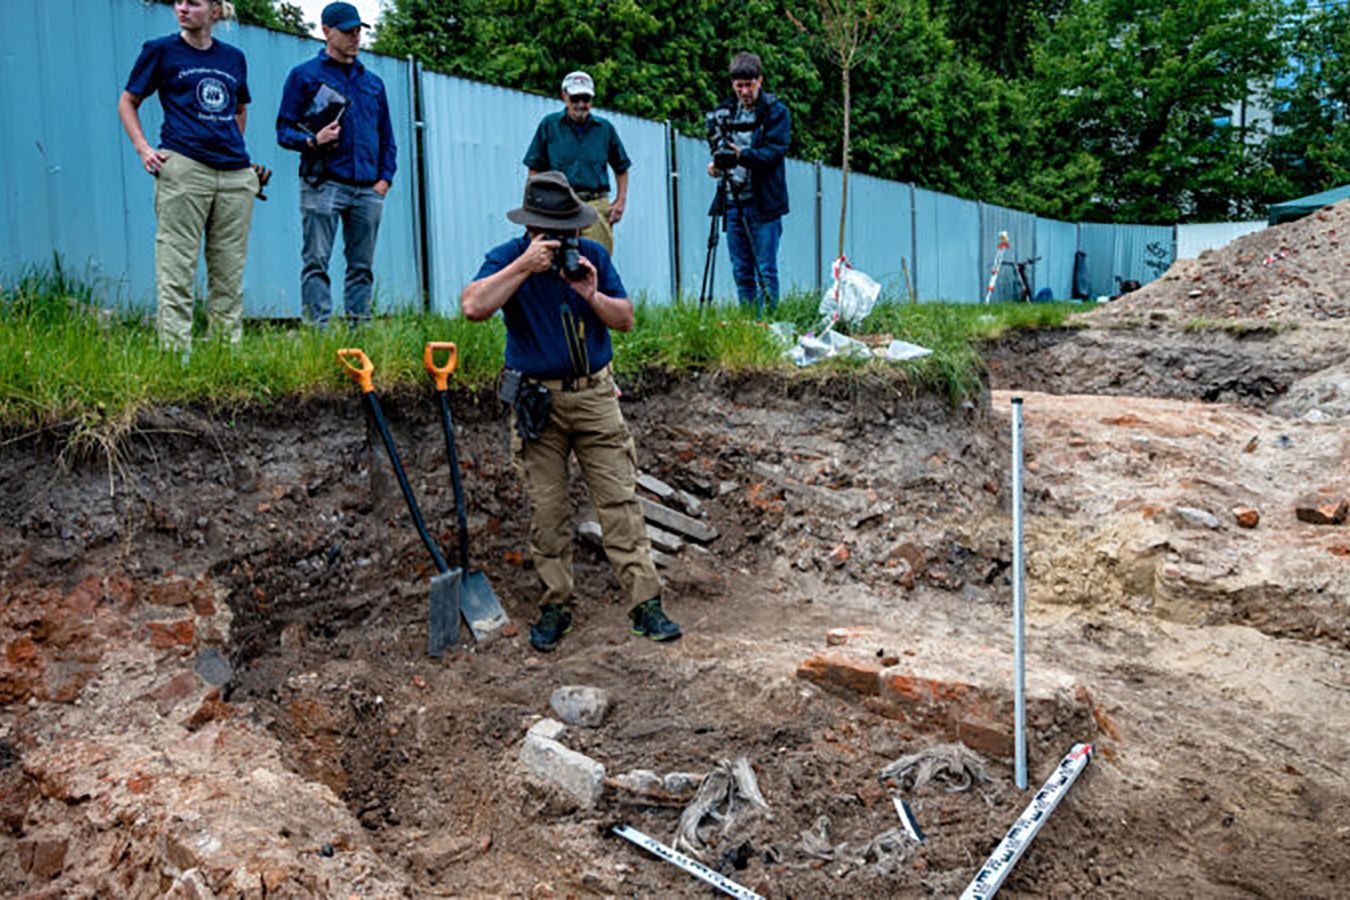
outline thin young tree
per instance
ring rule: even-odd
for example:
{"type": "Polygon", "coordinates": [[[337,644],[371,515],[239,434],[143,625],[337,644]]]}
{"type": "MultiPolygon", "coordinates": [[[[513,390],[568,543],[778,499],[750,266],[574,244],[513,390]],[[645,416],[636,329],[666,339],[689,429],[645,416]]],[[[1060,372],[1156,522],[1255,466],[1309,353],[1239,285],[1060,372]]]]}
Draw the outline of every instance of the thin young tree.
{"type": "Polygon", "coordinates": [[[837,258],[844,254],[848,201],[848,179],[850,167],[851,112],[852,108],[851,85],[852,72],[883,49],[899,28],[903,16],[902,0],[814,0],[814,15],[803,10],[799,16],[790,9],[786,13],[796,27],[827,55],[840,72],[842,89],[842,146],[841,150],[842,190],[837,258]]]}

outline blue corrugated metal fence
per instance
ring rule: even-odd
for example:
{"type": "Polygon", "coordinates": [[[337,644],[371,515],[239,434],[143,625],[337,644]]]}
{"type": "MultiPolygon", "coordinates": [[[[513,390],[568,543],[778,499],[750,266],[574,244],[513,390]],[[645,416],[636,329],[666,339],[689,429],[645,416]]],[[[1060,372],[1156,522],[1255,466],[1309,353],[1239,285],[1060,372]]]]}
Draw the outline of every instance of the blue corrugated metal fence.
{"type": "MultiPolygon", "coordinates": [[[[6,0],[6,25],[0,33],[0,105],[7,125],[0,137],[0,274],[49,263],[56,252],[112,302],[148,308],[154,304],[153,187],[116,120],[116,99],[143,41],[174,30],[170,8],[137,0],[6,0]]],[[[424,283],[431,310],[454,315],[459,295],[489,248],[517,232],[503,213],[519,204],[525,171],[521,159],[540,117],[558,108],[559,101],[419,70],[407,61],[363,53],[362,62],[385,80],[399,146],[399,173],[385,207],[375,267],[377,305],[382,309],[422,307],[424,283]],[[424,161],[416,160],[417,127],[423,127],[424,161]],[[418,193],[425,191],[425,223],[419,219],[418,193]],[[421,97],[421,122],[414,115],[414,87],[421,97]],[[429,259],[422,260],[424,228],[429,259]]],[[[882,283],[887,297],[904,297],[906,269],[920,299],[968,302],[981,300],[999,231],[1010,233],[1010,259],[1040,256],[1031,271],[1035,291],[1048,286],[1057,299],[1069,296],[1075,250],[1086,250],[1090,294],[1114,294],[1118,279],[1152,280],[1175,256],[1172,227],[1091,224],[1075,225],[854,173],[850,175],[846,252],[853,264],[882,283]]],[[[699,294],[709,242],[708,208],[717,183],[706,175],[707,147],[701,139],[671,136],[669,126],[617,113],[603,113],[616,124],[632,160],[627,212],[616,230],[616,264],[632,294],[658,304],[699,294]]],[[[276,147],[273,124],[286,72],[321,48],[316,41],[240,25],[216,33],[246,52],[252,96],[247,140],[252,157],[276,169],[267,202],[256,207],[244,286],[248,316],[299,316],[300,222],[296,154],[276,147]]],[[[792,211],[785,219],[779,262],[783,291],[814,291],[828,282],[837,244],[842,185],[840,169],[789,159],[787,174],[792,211]]],[[[721,299],[735,296],[725,239],[720,235],[713,293],[721,299]]],[[[161,115],[157,98],[140,107],[147,137],[157,137],[161,115]]],[[[996,299],[1018,296],[1011,270],[1000,272],[996,299]]]]}

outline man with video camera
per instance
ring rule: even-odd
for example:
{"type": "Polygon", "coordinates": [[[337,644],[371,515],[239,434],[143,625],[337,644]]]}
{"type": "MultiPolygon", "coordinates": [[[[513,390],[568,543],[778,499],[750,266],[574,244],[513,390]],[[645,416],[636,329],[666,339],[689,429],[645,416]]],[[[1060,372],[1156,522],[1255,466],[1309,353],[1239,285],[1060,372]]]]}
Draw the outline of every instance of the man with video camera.
{"type": "Polygon", "coordinates": [[[605,248],[579,235],[599,214],[580,200],[561,172],[545,171],[527,179],[522,207],[507,212],[508,220],[526,227],[526,233],[490,250],[474,281],[461,293],[461,311],[470,321],[484,321],[500,310],[507,330],[502,398],[512,409],[512,461],[531,505],[529,550],[544,587],[540,620],[529,629],[531,646],[549,652],[571,628],[573,530],[569,497],[569,457],[575,452],[601,525],[605,551],[632,605],[629,613],[633,633],[659,642],[679,638],[681,629],[665,615],[642,512],[635,493],[637,449],[622,416],[610,367],[613,351],[608,329],[628,331],[634,327],[634,308],[605,248]]]}
{"type": "Polygon", "coordinates": [[[779,297],[777,255],[782,233],[781,217],[789,212],[785,167],[785,159],[791,135],[791,113],[778,97],[762,91],[763,76],[760,56],[742,51],[733,58],[728,71],[735,96],[727,98],[708,118],[714,158],[708,165],[708,174],[722,179],[727,189],[719,192],[710,215],[724,214],[727,243],[741,305],[754,308],[758,316],[775,311],[779,297]]]}

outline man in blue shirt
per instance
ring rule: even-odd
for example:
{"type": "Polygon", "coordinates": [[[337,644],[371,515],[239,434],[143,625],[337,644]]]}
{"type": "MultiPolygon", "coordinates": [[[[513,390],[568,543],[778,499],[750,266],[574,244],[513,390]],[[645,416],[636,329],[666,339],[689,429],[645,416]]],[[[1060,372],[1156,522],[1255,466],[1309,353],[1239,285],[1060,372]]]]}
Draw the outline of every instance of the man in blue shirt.
{"type": "MultiPolygon", "coordinates": [[[[779,300],[777,258],[782,232],[781,217],[789,212],[785,167],[785,159],[791,135],[791,112],[779,98],[762,90],[763,78],[761,60],[756,54],[741,51],[733,59],[729,70],[734,96],[727,98],[718,108],[730,113],[739,137],[734,142],[738,162],[730,174],[734,196],[726,199],[725,222],[728,248],[740,303],[762,316],[765,306],[772,315],[779,300]]],[[[716,178],[724,174],[709,162],[708,173],[716,178]]]]}
{"type": "Polygon", "coordinates": [[[564,110],[546,115],[539,124],[524,159],[530,175],[549,170],[561,171],[579,197],[598,211],[596,222],[582,231],[582,236],[598,241],[613,255],[613,228],[622,218],[625,210],[631,162],[612,123],[590,112],[596,89],[590,75],[582,71],[573,71],[563,78],[561,95],[565,105],[564,110]],[[614,199],[610,201],[609,168],[613,168],[617,186],[614,199]]]}
{"type": "Polygon", "coordinates": [[[293,68],[286,79],[277,119],[277,141],[282,147],[301,152],[301,204],[303,232],[301,295],[306,318],[320,327],[326,326],[332,309],[328,267],[339,221],[342,225],[346,266],[343,300],[347,318],[355,325],[369,319],[373,279],[372,264],[383,205],[396,171],[397,150],[383,81],[359,62],[361,30],[367,27],[352,4],[336,1],[325,6],[321,18],[326,44],[317,57],[293,68]]]}
{"type": "Polygon", "coordinates": [[[482,322],[501,310],[507,330],[505,384],[521,379],[519,392],[505,398],[513,407],[512,460],[531,505],[529,550],[544,587],[540,621],[530,628],[530,642],[538,651],[552,650],[571,627],[573,529],[569,499],[569,457],[576,454],[599,519],[605,550],[632,605],[630,612],[633,633],[661,642],[680,637],[680,627],[666,618],[641,508],[636,497],[636,447],[620,411],[610,367],[613,351],[608,329],[632,330],[634,308],[606,250],[593,240],[578,237],[580,230],[594,222],[598,213],[579,199],[561,173],[549,171],[528,178],[522,207],[506,213],[509,220],[526,227],[526,234],[490,250],[474,281],[461,292],[461,310],[467,319],[482,322]],[[574,243],[570,258],[565,243],[574,243]]]}

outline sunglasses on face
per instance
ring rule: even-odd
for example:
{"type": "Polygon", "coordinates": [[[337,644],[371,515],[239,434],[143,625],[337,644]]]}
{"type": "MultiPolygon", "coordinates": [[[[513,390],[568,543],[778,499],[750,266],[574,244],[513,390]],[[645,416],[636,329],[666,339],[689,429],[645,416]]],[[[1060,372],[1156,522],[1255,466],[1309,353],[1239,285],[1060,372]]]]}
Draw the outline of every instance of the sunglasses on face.
{"type": "Polygon", "coordinates": [[[592,103],[593,97],[584,95],[576,95],[569,97],[569,103],[579,105],[589,105],[592,103]]]}

